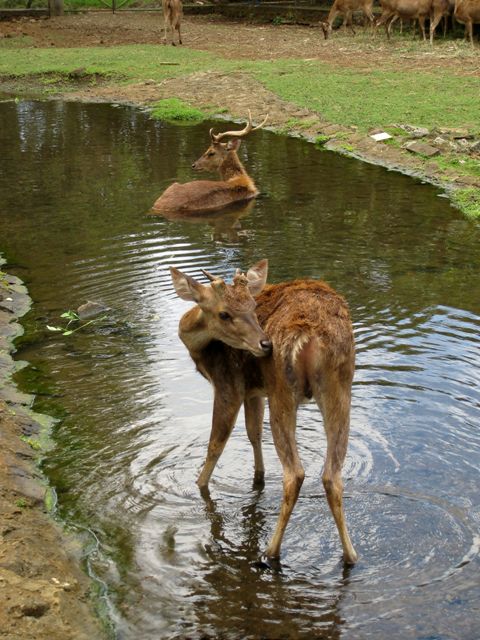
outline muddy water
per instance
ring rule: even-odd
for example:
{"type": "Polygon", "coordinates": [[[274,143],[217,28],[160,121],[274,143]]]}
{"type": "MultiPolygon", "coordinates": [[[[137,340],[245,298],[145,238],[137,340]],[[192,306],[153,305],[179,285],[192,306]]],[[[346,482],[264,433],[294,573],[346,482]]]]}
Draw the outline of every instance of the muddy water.
{"type": "Polygon", "coordinates": [[[243,157],[263,194],[250,208],[217,219],[185,221],[148,216],[149,205],[174,178],[192,179],[190,165],[207,144],[209,125],[174,127],[150,120],[146,114],[129,108],[55,103],[0,103],[0,243],[14,271],[26,281],[35,303],[17,356],[32,363],[19,377],[25,389],[38,392],[37,407],[59,417],[43,467],[57,491],[59,514],[86,537],[89,567],[104,587],[103,598],[116,625],[115,637],[128,639],[361,638],[477,639],[480,602],[479,572],[480,362],[480,227],[466,220],[433,188],[403,176],[322,152],[305,143],[258,131],[242,148],[243,157]],[[268,428],[265,433],[266,485],[262,492],[252,489],[252,456],[241,417],[213,478],[209,502],[200,497],[195,484],[209,434],[211,391],[194,369],[177,335],[178,318],[190,306],[174,296],[166,267],[173,264],[197,276],[201,267],[224,275],[268,256],[271,282],[299,276],[323,277],[348,298],[354,320],[358,353],[353,399],[352,434],[345,469],[346,512],[360,562],[346,570],[320,481],[325,442],[318,411],[310,404],[299,412],[298,441],[307,476],[284,543],[282,572],[264,571],[256,565],[276,521],[281,492],[281,473],[268,428]],[[60,324],[60,314],[90,299],[111,307],[107,319],[66,337],[47,331],[46,324],[60,324]]]}

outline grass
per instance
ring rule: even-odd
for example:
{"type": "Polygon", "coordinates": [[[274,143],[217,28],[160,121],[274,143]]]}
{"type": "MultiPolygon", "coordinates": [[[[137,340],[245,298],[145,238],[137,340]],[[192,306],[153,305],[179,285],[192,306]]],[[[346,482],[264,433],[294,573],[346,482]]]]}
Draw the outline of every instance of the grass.
{"type": "Polygon", "coordinates": [[[469,219],[480,219],[480,190],[475,188],[466,188],[464,189],[458,189],[453,192],[450,195],[453,202],[469,219]]]}
{"type": "Polygon", "coordinates": [[[479,79],[437,73],[372,70],[366,71],[337,68],[317,61],[289,60],[243,62],[226,60],[211,54],[190,49],[147,45],[59,49],[36,49],[33,57],[29,49],[13,49],[9,46],[1,52],[0,75],[18,75],[55,73],[66,74],[82,66],[87,73],[122,79],[127,82],[151,79],[158,81],[199,71],[247,71],[278,96],[300,106],[315,110],[327,121],[344,126],[355,125],[362,131],[375,127],[391,125],[398,122],[431,128],[436,126],[463,127],[478,130],[480,125],[479,79]]]}
{"type": "Polygon", "coordinates": [[[170,122],[182,122],[186,123],[199,122],[205,119],[209,115],[189,105],[177,98],[168,98],[160,101],[156,103],[152,111],[152,116],[159,119],[170,122]]]}
{"type": "Polygon", "coordinates": [[[283,60],[274,62],[256,62],[251,65],[252,72],[266,87],[284,99],[319,112],[329,122],[346,126],[353,125],[364,131],[374,127],[396,123],[409,124],[431,128],[438,126],[478,128],[480,121],[479,79],[421,72],[406,72],[379,70],[366,71],[336,68],[314,61],[283,60]]]}

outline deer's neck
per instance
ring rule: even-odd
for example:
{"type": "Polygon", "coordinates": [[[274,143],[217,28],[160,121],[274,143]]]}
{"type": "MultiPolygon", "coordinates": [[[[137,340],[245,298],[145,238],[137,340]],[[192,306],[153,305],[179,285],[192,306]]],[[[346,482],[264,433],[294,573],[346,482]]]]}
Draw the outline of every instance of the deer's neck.
{"type": "Polygon", "coordinates": [[[207,324],[203,313],[200,307],[196,306],[184,314],[180,320],[179,329],[179,336],[187,348],[192,358],[199,357],[200,353],[212,340],[210,333],[209,335],[207,324]]]}
{"type": "Polygon", "coordinates": [[[219,169],[223,181],[238,181],[242,183],[242,185],[255,192],[256,188],[254,182],[248,175],[236,152],[229,153],[219,169]]]}

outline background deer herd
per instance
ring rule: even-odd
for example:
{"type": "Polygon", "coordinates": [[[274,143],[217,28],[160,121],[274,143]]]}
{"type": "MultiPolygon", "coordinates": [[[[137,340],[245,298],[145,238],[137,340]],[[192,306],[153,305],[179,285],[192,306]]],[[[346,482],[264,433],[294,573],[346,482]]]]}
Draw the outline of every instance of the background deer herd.
{"type": "MultiPolygon", "coordinates": [[[[480,0],[379,0],[381,11],[380,17],[376,20],[373,11],[374,0],[334,0],[326,21],[319,23],[326,39],[331,32],[335,19],[340,16],[343,20],[345,31],[348,27],[355,34],[352,17],[354,12],[363,12],[370,24],[374,35],[378,26],[384,25],[388,39],[390,38],[393,24],[400,19],[402,27],[404,20],[418,22],[422,33],[423,39],[426,40],[425,24],[427,18],[430,22],[430,41],[432,45],[436,29],[442,19],[444,20],[444,34],[445,36],[449,18],[465,25],[465,36],[468,36],[473,48],[473,25],[480,23],[480,0]]],[[[162,0],[164,17],[165,43],[167,42],[167,30],[170,30],[171,44],[175,46],[174,37],[174,30],[178,35],[178,43],[182,45],[181,34],[182,0],[162,0]]]]}

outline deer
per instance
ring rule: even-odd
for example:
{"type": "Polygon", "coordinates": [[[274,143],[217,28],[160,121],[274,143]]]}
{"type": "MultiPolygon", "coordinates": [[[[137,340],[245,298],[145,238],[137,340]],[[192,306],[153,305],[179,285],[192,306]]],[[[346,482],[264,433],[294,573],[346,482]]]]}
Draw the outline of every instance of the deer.
{"type": "Polygon", "coordinates": [[[453,13],[455,20],[465,25],[465,37],[468,33],[472,48],[474,47],[473,36],[473,24],[477,24],[480,23],[480,0],[456,0],[455,3],[454,13],[453,13]]]}
{"type": "Polygon", "coordinates": [[[175,46],[174,37],[174,30],[177,30],[178,34],[178,43],[182,45],[181,32],[180,28],[181,26],[181,22],[183,15],[183,7],[182,0],[162,0],[162,4],[164,19],[164,30],[165,34],[164,39],[164,44],[167,44],[167,29],[170,28],[172,46],[175,46]]]}
{"type": "Polygon", "coordinates": [[[192,164],[192,169],[196,171],[218,171],[221,177],[221,181],[203,180],[198,180],[185,183],[176,182],[168,187],[165,191],[154,203],[152,211],[160,213],[179,212],[185,214],[202,212],[209,213],[223,209],[237,203],[255,198],[259,192],[253,180],[247,173],[238,156],[238,152],[242,139],[249,134],[262,128],[268,119],[268,113],[259,125],[253,126],[250,109],[247,124],[241,131],[226,131],[215,135],[213,127],[210,131],[211,144],[202,156],[192,164]],[[229,137],[228,143],[223,141],[229,137]]]}
{"type": "Polygon", "coordinates": [[[349,26],[354,36],[355,32],[352,22],[352,13],[355,11],[363,11],[373,27],[374,21],[374,17],[372,9],[373,0],[335,0],[331,8],[326,21],[320,23],[326,40],[332,32],[332,26],[335,19],[339,14],[344,16],[344,27],[346,32],[347,27],[349,26]]]}
{"type": "Polygon", "coordinates": [[[397,19],[409,19],[418,20],[422,33],[424,42],[426,41],[425,24],[425,20],[430,17],[432,4],[432,0],[379,0],[382,7],[382,13],[375,25],[375,29],[380,25],[385,24],[386,31],[388,39],[390,39],[392,26],[397,19]]]}
{"type": "Polygon", "coordinates": [[[447,22],[448,18],[451,13],[451,9],[450,0],[432,0],[431,8],[430,25],[430,44],[433,45],[433,41],[436,29],[442,18],[444,18],[444,38],[446,34],[447,22]]]}
{"type": "Polygon", "coordinates": [[[302,279],[267,285],[268,260],[263,259],[242,273],[238,268],[230,284],[221,277],[202,270],[209,283],[205,285],[174,267],[169,267],[174,287],[179,298],[196,304],[179,319],[179,335],[199,372],[212,384],[214,393],[212,423],[206,458],[197,481],[202,495],[209,496],[208,484],[231,433],[243,404],[247,435],[253,448],[254,468],[254,486],[263,487],[265,472],[261,445],[265,402],[268,398],[271,430],[277,454],[283,469],[283,495],[276,527],[265,552],[268,562],[279,560],[284,533],[298,497],[305,475],[295,439],[297,408],[302,403],[314,399],[323,416],[327,447],[322,479],[328,503],[338,530],[345,564],[354,564],[358,558],[346,526],[342,501],[343,489],[342,472],[349,436],[351,389],[355,363],[355,347],[349,310],[345,299],[322,280],[302,279]]]}

